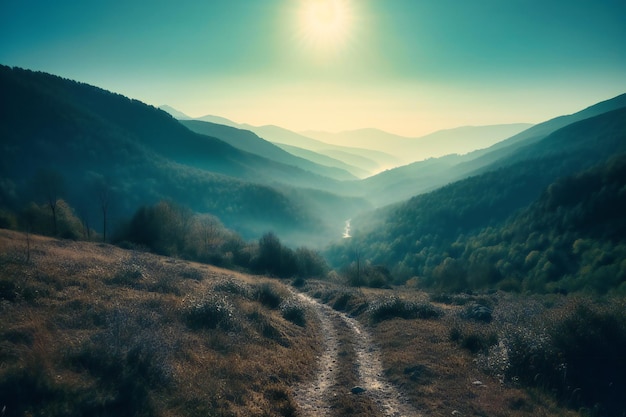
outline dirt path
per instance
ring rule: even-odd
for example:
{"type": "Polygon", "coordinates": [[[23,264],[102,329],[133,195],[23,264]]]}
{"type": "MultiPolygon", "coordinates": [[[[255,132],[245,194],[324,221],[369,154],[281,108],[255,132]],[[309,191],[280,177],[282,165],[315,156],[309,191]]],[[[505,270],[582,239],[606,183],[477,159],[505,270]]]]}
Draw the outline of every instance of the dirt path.
{"type": "Polygon", "coordinates": [[[378,415],[392,417],[408,417],[421,416],[418,412],[412,408],[405,397],[390,383],[384,378],[382,364],[379,350],[374,346],[368,333],[356,320],[323,304],[304,294],[298,294],[299,298],[314,309],[320,321],[323,338],[323,352],[319,358],[318,371],[316,378],[311,382],[295,388],[294,396],[305,416],[314,416],[329,417],[333,416],[333,411],[330,406],[332,397],[337,391],[337,376],[340,362],[347,359],[339,355],[340,347],[340,334],[347,336],[352,343],[354,348],[356,359],[352,366],[356,371],[359,381],[358,386],[366,390],[360,394],[355,394],[369,397],[379,410],[378,415]]]}

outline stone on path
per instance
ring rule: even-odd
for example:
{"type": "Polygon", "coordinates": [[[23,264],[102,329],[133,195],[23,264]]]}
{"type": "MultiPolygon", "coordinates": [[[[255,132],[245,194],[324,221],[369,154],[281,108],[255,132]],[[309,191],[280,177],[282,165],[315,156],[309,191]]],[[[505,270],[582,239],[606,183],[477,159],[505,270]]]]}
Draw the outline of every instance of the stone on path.
{"type": "Polygon", "coordinates": [[[366,389],[360,386],[356,386],[351,389],[352,394],[360,394],[366,391],[366,389]]]}

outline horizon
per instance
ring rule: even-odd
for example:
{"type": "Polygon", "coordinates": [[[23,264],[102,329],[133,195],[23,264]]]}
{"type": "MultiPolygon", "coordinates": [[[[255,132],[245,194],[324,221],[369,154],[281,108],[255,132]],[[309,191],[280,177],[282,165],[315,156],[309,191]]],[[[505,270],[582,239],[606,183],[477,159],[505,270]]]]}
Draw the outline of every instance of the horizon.
{"type": "Polygon", "coordinates": [[[194,118],[212,115],[255,126],[274,125],[300,133],[311,130],[335,133],[361,129],[376,129],[406,137],[419,137],[441,130],[463,127],[518,123],[535,124],[565,114],[570,114],[626,92],[626,52],[620,43],[626,36],[625,3],[618,0],[595,3],[589,0],[555,1],[547,5],[536,0],[503,4],[494,0],[462,5],[448,0],[439,2],[330,0],[205,2],[186,0],[179,4],[157,3],[147,8],[142,2],[114,0],[104,5],[75,4],[66,0],[49,4],[39,0],[27,5],[13,0],[0,4],[0,63],[47,72],[110,90],[158,107],[164,103],[194,118]]]}
{"type": "Polygon", "coordinates": [[[224,119],[235,124],[243,126],[249,126],[254,128],[271,127],[275,127],[292,131],[303,136],[312,133],[317,133],[333,135],[338,135],[360,131],[377,131],[381,133],[403,137],[407,139],[416,139],[441,132],[450,131],[467,128],[477,128],[493,126],[522,125],[528,125],[528,128],[537,124],[521,122],[496,124],[492,125],[463,125],[440,129],[425,133],[419,137],[413,137],[405,136],[375,127],[361,127],[352,129],[331,131],[318,129],[292,130],[276,124],[253,125],[243,121],[234,120],[215,114],[205,114],[198,116],[191,116],[167,104],[162,104],[157,106],[153,106],[165,111],[169,114],[176,118],[176,116],[169,111],[180,113],[190,120],[199,120],[205,117],[210,117],[218,119],[224,119]]]}

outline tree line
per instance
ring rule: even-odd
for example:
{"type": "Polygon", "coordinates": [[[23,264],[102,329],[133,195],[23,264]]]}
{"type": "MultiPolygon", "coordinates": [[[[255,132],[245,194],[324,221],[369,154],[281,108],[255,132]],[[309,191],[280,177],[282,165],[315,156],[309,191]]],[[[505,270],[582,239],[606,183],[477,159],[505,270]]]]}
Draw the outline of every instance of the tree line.
{"type": "MultiPolygon", "coordinates": [[[[505,183],[510,177],[506,176],[507,171],[485,174],[480,182],[472,178],[444,188],[437,192],[415,198],[412,202],[389,208],[382,219],[361,219],[374,223],[370,233],[354,231],[352,239],[330,247],[325,253],[332,266],[343,266],[363,278],[366,265],[388,268],[393,284],[404,284],[408,281],[420,287],[446,291],[460,291],[491,288],[520,292],[588,292],[602,294],[612,292],[626,294],[626,220],[623,215],[626,211],[626,154],[620,154],[605,162],[576,174],[560,178],[545,187],[532,203],[516,211],[502,209],[498,203],[504,197],[498,194],[501,187],[492,187],[493,182],[505,183]]],[[[514,176],[518,180],[529,179],[536,174],[519,172],[514,176]]],[[[528,187],[524,184],[511,184],[509,194],[528,187]]],[[[537,167],[529,164],[527,172],[537,167]]]]}

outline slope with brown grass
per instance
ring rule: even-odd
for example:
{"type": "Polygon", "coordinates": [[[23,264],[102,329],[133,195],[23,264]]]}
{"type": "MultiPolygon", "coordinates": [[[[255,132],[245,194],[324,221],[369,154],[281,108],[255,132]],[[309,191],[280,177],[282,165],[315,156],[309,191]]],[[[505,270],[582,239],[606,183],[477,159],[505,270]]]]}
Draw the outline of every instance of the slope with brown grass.
{"type": "Polygon", "coordinates": [[[66,241],[0,230],[0,407],[3,416],[43,416],[357,416],[593,416],[604,410],[624,410],[623,399],[615,389],[624,383],[621,347],[626,346],[626,319],[623,299],[598,302],[555,295],[543,298],[514,296],[502,293],[471,295],[431,295],[415,290],[371,290],[347,288],[327,281],[309,281],[302,289],[308,296],[299,296],[283,282],[96,243],[66,241]],[[467,315],[476,305],[490,310],[489,320],[477,320],[467,315]],[[350,390],[358,384],[367,390],[359,395],[350,390]],[[598,407],[587,405],[592,398],[601,398],[598,407]],[[603,353],[591,361],[585,352],[603,353]]]}
{"type": "Polygon", "coordinates": [[[0,230],[0,406],[5,417],[28,415],[66,416],[96,415],[103,416],[242,416],[297,415],[290,386],[311,376],[318,348],[316,320],[307,320],[308,315],[282,284],[233,272],[94,243],[64,241],[0,230]]]}

